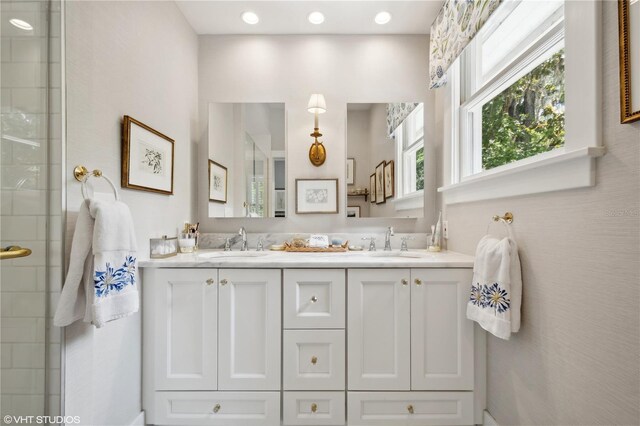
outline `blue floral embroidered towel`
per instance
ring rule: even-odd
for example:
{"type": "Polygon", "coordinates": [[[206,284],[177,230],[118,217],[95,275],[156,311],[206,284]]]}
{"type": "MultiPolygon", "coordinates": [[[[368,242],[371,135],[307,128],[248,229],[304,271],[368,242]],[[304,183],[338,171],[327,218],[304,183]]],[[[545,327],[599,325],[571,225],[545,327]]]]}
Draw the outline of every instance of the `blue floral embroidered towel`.
{"type": "Polygon", "coordinates": [[[474,272],[470,297],[467,307],[467,318],[478,322],[482,328],[500,338],[508,340],[512,332],[517,332],[520,327],[520,312],[522,288],[521,272],[517,244],[513,238],[505,238],[501,239],[488,235],[481,239],[477,247],[474,265],[474,272]]]}
{"type": "Polygon", "coordinates": [[[54,319],[55,326],[66,326],[79,319],[92,323],[98,328],[109,322],[133,314],[139,310],[139,296],[136,280],[137,273],[136,244],[133,224],[130,212],[126,204],[119,201],[109,202],[92,199],[81,204],[72,243],[69,268],[54,319]]]}

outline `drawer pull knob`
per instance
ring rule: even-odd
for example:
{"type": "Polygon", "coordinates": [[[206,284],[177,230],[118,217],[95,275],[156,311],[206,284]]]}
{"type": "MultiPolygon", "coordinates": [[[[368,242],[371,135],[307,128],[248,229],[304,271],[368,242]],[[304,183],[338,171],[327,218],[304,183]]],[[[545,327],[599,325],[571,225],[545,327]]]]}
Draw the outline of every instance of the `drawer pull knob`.
{"type": "Polygon", "coordinates": [[[406,286],[407,284],[408,286],[408,280],[404,279],[401,280],[402,285],[406,286]]]}
{"type": "Polygon", "coordinates": [[[316,356],[312,356],[311,361],[312,364],[315,365],[317,364],[318,358],[316,356]]]}
{"type": "Polygon", "coordinates": [[[214,280],[211,278],[210,278],[206,280],[207,285],[212,285],[214,284],[214,280]]]}
{"type": "Polygon", "coordinates": [[[219,412],[221,408],[220,404],[216,404],[213,409],[214,414],[219,412]]]}
{"type": "Polygon", "coordinates": [[[319,300],[318,299],[315,295],[310,298],[311,303],[315,303],[319,300]]]}
{"type": "Polygon", "coordinates": [[[221,281],[220,279],[220,284],[222,285],[226,285],[228,283],[227,279],[222,279],[221,281]]]}
{"type": "Polygon", "coordinates": [[[316,413],[318,407],[316,403],[312,403],[311,406],[311,411],[312,413],[316,413]]]}
{"type": "Polygon", "coordinates": [[[409,405],[407,406],[407,410],[410,414],[414,414],[414,409],[413,405],[409,405]]]}
{"type": "Polygon", "coordinates": [[[417,278],[414,281],[416,285],[420,286],[421,284],[422,286],[422,280],[421,280],[417,278]]]}

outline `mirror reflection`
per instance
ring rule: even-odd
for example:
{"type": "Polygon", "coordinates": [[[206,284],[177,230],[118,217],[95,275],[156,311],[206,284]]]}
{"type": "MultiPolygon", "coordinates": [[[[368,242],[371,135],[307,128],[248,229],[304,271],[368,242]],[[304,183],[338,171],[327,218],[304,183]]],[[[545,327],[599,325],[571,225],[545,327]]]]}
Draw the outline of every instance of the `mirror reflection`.
{"type": "Polygon", "coordinates": [[[208,144],[209,160],[209,217],[250,217],[254,218],[277,217],[285,217],[286,207],[285,112],[284,103],[210,103],[209,108],[208,144]]]}
{"type": "Polygon", "coordinates": [[[369,217],[422,217],[424,206],[424,184],[425,180],[424,159],[424,108],[422,103],[348,103],[347,108],[347,172],[346,176],[347,214],[348,218],[369,217]]]}

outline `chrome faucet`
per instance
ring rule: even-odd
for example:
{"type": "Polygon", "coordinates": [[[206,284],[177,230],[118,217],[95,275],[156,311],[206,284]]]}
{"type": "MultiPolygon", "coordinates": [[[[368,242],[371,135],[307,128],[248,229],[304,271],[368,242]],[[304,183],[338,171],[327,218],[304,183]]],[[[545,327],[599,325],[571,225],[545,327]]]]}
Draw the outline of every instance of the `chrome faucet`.
{"type": "Polygon", "coordinates": [[[242,239],[241,244],[241,251],[246,251],[248,250],[247,237],[246,231],[244,227],[241,227],[239,231],[238,230],[238,235],[240,235],[242,239]]]}
{"type": "Polygon", "coordinates": [[[385,234],[385,242],[384,251],[391,251],[391,236],[394,236],[394,231],[393,227],[388,227],[388,228],[385,234]]]}
{"type": "Polygon", "coordinates": [[[369,240],[370,242],[369,247],[369,251],[376,251],[376,247],[375,242],[376,238],[374,237],[363,237],[362,240],[369,240]]]}

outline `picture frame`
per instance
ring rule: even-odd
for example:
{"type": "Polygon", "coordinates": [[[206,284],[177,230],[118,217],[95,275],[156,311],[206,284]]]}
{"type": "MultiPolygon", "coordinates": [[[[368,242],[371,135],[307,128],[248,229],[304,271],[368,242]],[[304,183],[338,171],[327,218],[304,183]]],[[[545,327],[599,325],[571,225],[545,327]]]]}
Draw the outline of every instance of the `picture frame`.
{"type": "Polygon", "coordinates": [[[209,201],[220,203],[227,203],[228,177],[228,172],[226,167],[210,159],[208,161],[209,191],[209,201]]]}
{"type": "Polygon", "coordinates": [[[385,194],[384,177],[384,171],[385,161],[382,161],[376,166],[375,171],[375,179],[376,189],[375,187],[376,204],[382,204],[386,202],[385,194]]]}
{"type": "Polygon", "coordinates": [[[394,197],[394,190],[395,186],[394,177],[394,162],[395,161],[391,160],[385,163],[384,170],[384,191],[386,199],[394,197]]]}
{"type": "Polygon", "coordinates": [[[174,171],[174,140],[145,124],[125,114],[123,118],[121,149],[121,187],[169,195],[173,195],[174,171]]]}
{"type": "Polygon", "coordinates": [[[636,36],[640,33],[640,3],[629,0],[618,0],[619,53],[620,67],[620,103],[621,123],[629,123],[640,120],[640,78],[638,74],[635,70],[640,69],[640,46],[632,44],[640,39],[636,36]]]}
{"type": "Polygon", "coordinates": [[[335,214],[339,213],[338,196],[338,178],[333,179],[296,179],[296,214],[335,214]]]}
{"type": "Polygon", "coordinates": [[[361,207],[359,206],[348,206],[347,209],[347,218],[360,218],[361,216],[361,207]]]}
{"type": "Polygon", "coordinates": [[[353,158],[347,158],[346,179],[347,185],[351,185],[355,184],[355,159],[353,158]]]}
{"type": "Polygon", "coordinates": [[[370,175],[370,180],[369,185],[370,185],[369,189],[370,203],[376,203],[376,176],[375,171],[374,173],[370,175]]]}

